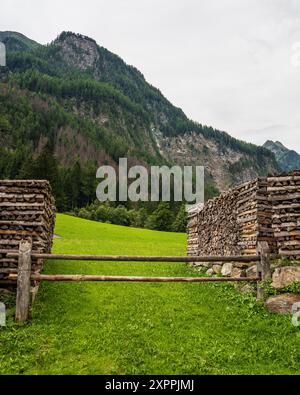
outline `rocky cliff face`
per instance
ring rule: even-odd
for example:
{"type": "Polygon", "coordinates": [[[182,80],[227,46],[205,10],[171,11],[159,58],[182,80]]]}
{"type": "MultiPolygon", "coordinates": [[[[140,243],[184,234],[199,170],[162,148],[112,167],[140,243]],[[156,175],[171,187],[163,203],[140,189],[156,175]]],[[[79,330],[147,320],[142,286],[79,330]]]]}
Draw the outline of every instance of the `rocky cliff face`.
{"type": "Polygon", "coordinates": [[[231,187],[254,179],[258,174],[262,175],[266,175],[274,171],[274,163],[267,159],[263,159],[263,163],[259,164],[255,158],[247,153],[238,151],[226,146],[222,146],[218,141],[203,136],[203,135],[191,132],[174,137],[168,137],[164,136],[160,133],[155,135],[159,146],[162,156],[166,157],[169,162],[184,165],[205,166],[206,174],[210,176],[214,181],[217,187],[221,192],[226,191],[231,187]]]}
{"type": "Polygon", "coordinates": [[[100,65],[101,58],[99,49],[95,41],[86,37],[82,36],[70,35],[61,35],[58,39],[54,41],[54,45],[60,49],[60,55],[63,59],[66,64],[74,68],[84,71],[92,70],[93,72],[96,70],[99,72],[94,74],[94,78],[100,78],[101,74],[98,65],[100,65]]]}

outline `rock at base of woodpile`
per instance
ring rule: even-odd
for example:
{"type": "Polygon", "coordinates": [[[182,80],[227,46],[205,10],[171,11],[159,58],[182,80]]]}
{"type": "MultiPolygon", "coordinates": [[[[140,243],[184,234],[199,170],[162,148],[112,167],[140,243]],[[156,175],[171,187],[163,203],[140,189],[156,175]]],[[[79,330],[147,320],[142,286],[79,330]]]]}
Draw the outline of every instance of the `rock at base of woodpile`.
{"type": "Polygon", "coordinates": [[[279,314],[291,314],[292,312],[292,307],[295,303],[299,303],[300,301],[300,295],[298,294],[283,294],[281,295],[273,296],[268,299],[265,304],[265,305],[269,312],[279,314]]]}
{"type": "Polygon", "coordinates": [[[246,276],[249,277],[256,277],[257,275],[257,265],[256,265],[249,267],[246,271],[246,276]]]}
{"type": "Polygon", "coordinates": [[[245,277],[245,274],[242,269],[235,267],[232,269],[231,276],[237,278],[245,277]]]}
{"type": "Polygon", "coordinates": [[[222,265],[213,265],[213,266],[212,268],[215,274],[220,274],[222,269],[222,265]]]}
{"type": "Polygon", "coordinates": [[[274,271],[273,278],[272,286],[276,289],[280,289],[284,288],[290,284],[296,282],[300,282],[300,267],[294,266],[285,266],[287,267],[282,267],[278,268],[274,271]]]}
{"type": "Polygon", "coordinates": [[[225,263],[222,268],[221,272],[222,276],[229,277],[230,277],[232,273],[233,265],[232,263],[225,263]]]}

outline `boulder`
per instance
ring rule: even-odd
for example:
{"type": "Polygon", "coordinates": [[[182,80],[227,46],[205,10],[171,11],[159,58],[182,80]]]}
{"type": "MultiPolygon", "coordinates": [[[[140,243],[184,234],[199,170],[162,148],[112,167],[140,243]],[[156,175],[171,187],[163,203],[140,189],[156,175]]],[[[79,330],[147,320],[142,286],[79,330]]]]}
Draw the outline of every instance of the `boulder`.
{"type": "Polygon", "coordinates": [[[265,305],[269,312],[273,313],[282,314],[291,314],[292,312],[292,306],[296,303],[300,302],[300,295],[298,294],[283,294],[281,295],[273,296],[268,299],[265,304],[265,305]]]}
{"type": "Polygon", "coordinates": [[[214,270],[211,268],[207,270],[206,273],[208,276],[212,276],[214,274],[214,270]]]}
{"type": "Polygon", "coordinates": [[[220,274],[222,269],[222,265],[213,265],[213,266],[212,268],[215,274],[220,274]]]}
{"type": "Polygon", "coordinates": [[[236,278],[244,277],[244,273],[243,273],[242,269],[241,269],[237,267],[233,267],[231,274],[232,277],[238,277],[236,278]]]}
{"type": "Polygon", "coordinates": [[[230,277],[232,273],[233,265],[233,264],[228,262],[224,264],[221,270],[221,273],[223,276],[230,277]]]}
{"type": "Polygon", "coordinates": [[[282,267],[275,269],[273,276],[273,279],[272,286],[277,289],[281,289],[284,288],[290,284],[294,282],[300,282],[300,267],[294,266],[285,266],[287,267],[282,267]]]}
{"type": "Polygon", "coordinates": [[[246,276],[249,277],[256,277],[257,275],[257,266],[255,265],[250,267],[246,270],[246,276]]]}
{"type": "Polygon", "coordinates": [[[240,268],[242,269],[246,269],[250,266],[249,265],[248,263],[238,262],[234,262],[234,267],[240,268]]]}

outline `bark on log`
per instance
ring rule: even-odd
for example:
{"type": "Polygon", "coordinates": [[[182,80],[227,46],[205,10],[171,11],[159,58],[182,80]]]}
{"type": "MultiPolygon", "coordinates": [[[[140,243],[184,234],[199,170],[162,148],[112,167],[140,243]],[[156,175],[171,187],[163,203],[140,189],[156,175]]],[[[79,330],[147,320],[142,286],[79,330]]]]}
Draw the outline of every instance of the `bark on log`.
{"type": "Polygon", "coordinates": [[[27,240],[23,240],[20,244],[18,265],[17,286],[16,311],[15,318],[17,322],[23,322],[28,319],[30,299],[30,289],[31,263],[32,241],[31,239],[27,240]]]}

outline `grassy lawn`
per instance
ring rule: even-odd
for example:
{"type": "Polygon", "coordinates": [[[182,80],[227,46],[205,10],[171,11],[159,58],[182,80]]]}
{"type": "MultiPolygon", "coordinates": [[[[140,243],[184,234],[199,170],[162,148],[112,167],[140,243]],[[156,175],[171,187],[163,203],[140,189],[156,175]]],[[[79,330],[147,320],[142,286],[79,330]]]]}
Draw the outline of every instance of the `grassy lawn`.
{"type": "MultiPolygon", "coordinates": [[[[254,298],[239,295],[231,285],[215,284],[180,283],[176,284],[146,283],[60,283],[42,283],[32,314],[32,320],[26,325],[16,325],[10,316],[7,328],[0,329],[0,374],[291,374],[300,373],[300,329],[292,327],[290,316],[277,316],[269,314],[260,306],[256,304],[254,298]]],[[[127,228],[87,221],[58,214],[56,232],[63,238],[55,239],[53,252],[90,254],[159,255],[180,255],[186,253],[186,235],[127,228]]],[[[74,273],[87,274],[183,276],[197,274],[183,263],[102,263],[49,261],[45,268],[45,273],[74,273]]]]}

